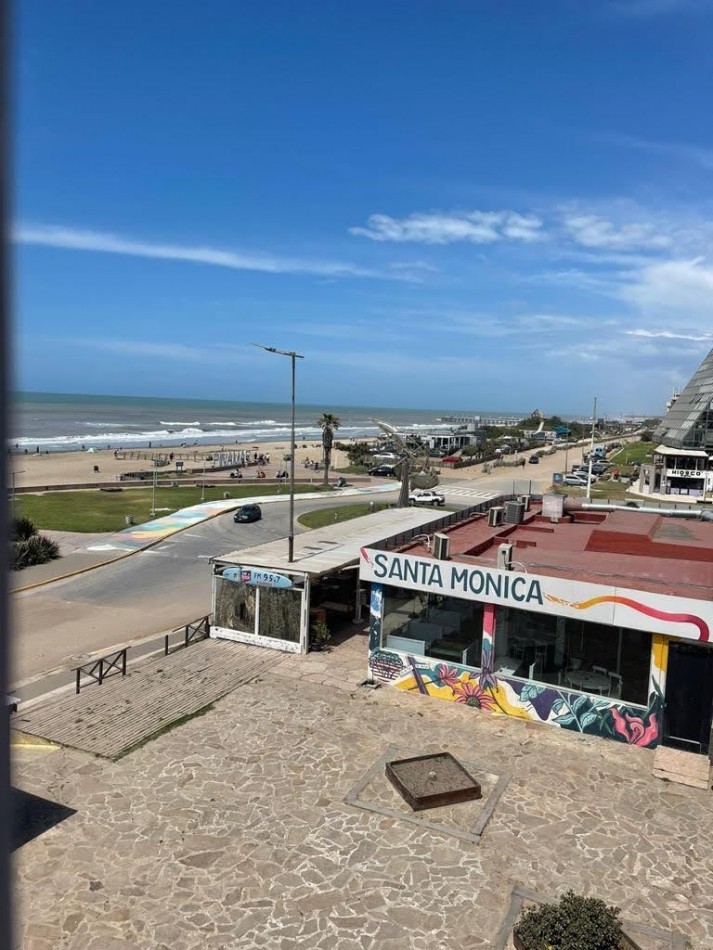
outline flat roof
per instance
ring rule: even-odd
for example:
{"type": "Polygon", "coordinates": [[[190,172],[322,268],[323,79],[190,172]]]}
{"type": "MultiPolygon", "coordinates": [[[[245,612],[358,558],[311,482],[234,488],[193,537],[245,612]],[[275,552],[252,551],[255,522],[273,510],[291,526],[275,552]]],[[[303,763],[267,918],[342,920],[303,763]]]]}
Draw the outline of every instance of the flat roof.
{"type": "MultiPolygon", "coordinates": [[[[710,600],[713,589],[713,523],[667,516],[630,509],[606,512],[567,506],[561,519],[556,523],[541,515],[540,505],[535,503],[521,524],[488,525],[487,516],[444,529],[450,538],[450,559],[493,568],[497,566],[498,546],[504,542],[513,543],[512,559],[518,570],[542,575],[706,600],[710,600]]],[[[416,539],[399,547],[400,551],[426,558],[433,555],[416,539]]]]}
{"type": "Polygon", "coordinates": [[[435,523],[454,514],[414,507],[382,510],[348,521],[305,532],[294,537],[294,561],[288,561],[287,538],[281,539],[211,558],[212,563],[223,565],[240,565],[264,567],[283,572],[298,572],[313,575],[321,575],[338,570],[352,563],[358,562],[362,548],[395,538],[404,533],[419,528],[427,528],[435,523]]]}
{"type": "Polygon", "coordinates": [[[653,451],[657,454],[670,456],[697,457],[708,458],[708,454],[705,450],[687,449],[680,449],[671,447],[664,445],[660,445],[653,451]]]}

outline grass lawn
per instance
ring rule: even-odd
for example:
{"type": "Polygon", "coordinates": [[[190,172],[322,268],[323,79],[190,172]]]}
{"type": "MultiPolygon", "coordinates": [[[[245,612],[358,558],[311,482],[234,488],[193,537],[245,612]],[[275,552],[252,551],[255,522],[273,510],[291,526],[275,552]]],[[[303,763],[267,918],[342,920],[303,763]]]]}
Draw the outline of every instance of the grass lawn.
{"type": "MultiPolygon", "coordinates": [[[[96,489],[66,492],[48,492],[40,494],[23,494],[16,497],[16,516],[27,516],[40,529],[82,532],[110,532],[125,528],[125,515],[132,514],[136,525],[151,520],[152,487],[107,492],[96,489]]],[[[179,509],[198,504],[201,500],[201,489],[194,486],[188,487],[166,488],[158,486],[156,492],[156,517],[169,514],[179,509]]],[[[206,488],[205,501],[223,500],[224,494],[236,499],[260,495],[290,494],[287,486],[251,486],[206,488]]],[[[317,491],[317,486],[295,485],[295,494],[317,491]]]]}
{"type": "Polygon", "coordinates": [[[297,519],[301,526],[313,529],[349,520],[391,507],[387,504],[374,502],[373,507],[368,503],[361,503],[317,510],[303,514],[297,519]]]}
{"type": "Polygon", "coordinates": [[[608,456],[608,460],[612,462],[612,467],[620,468],[624,465],[629,465],[636,462],[641,463],[652,460],[653,454],[656,444],[652,442],[634,442],[626,445],[620,450],[608,456]]]}

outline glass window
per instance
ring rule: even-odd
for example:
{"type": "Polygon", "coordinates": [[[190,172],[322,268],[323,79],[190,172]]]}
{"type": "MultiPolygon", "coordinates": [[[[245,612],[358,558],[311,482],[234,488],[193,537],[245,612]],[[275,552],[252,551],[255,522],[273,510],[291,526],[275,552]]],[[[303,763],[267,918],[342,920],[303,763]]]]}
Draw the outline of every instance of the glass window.
{"type": "Polygon", "coordinates": [[[291,589],[287,590],[263,587],[260,591],[259,610],[259,626],[258,633],[262,636],[294,642],[300,642],[300,626],[302,599],[302,589],[291,589]]]}
{"type": "Polygon", "coordinates": [[[215,625],[229,629],[251,633],[255,633],[256,603],[256,588],[220,577],[216,577],[216,594],[215,625]]]}
{"type": "Polygon", "coordinates": [[[596,695],[608,696],[625,702],[647,705],[651,646],[651,635],[643,632],[509,608],[497,608],[496,615],[494,672],[572,688],[596,695]]]}
{"type": "Polygon", "coordinates": [[[382,647],[434,658],[479,668],[482,642],[483,604],[409,590],[384,585],[382,628],[382,647]]]}

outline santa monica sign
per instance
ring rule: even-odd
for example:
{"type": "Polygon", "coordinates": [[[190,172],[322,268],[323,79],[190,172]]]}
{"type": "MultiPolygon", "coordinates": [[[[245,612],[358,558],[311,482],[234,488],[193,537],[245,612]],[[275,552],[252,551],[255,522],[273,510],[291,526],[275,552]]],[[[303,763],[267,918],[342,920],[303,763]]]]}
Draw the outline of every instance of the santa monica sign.
{"type": "Polygon", "coordinates": [[[362,548],[359,579],[407,589],[512,607],[599,623],[707,642],[713,625],[713,606],[707,601],[519,572],[493,569],[480,565],[362,548]]]}
{"type": "Polygon", "coordinates": [[[373,570],[375,578],[389,583],[406,582],[406,586],[414,584],[441,594],[481,597],[486,600],[511,600],[519,604],[529,604],[533,601],[540,605],[544,604],[540,581],[526,575],[471,567],[461,563],[439,561],[434,559],[408,559],[402,556],[391,556],[383,552],[375,552],[373,556],[373,570]]]}

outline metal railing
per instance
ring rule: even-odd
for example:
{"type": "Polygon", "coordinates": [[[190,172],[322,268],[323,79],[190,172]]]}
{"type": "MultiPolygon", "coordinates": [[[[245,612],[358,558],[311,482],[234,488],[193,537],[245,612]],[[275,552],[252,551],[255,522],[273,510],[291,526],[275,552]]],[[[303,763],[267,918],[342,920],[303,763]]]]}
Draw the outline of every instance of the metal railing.
{"type": "Polygon", "coordinates": [[[126,676],[128,646],[116,652],[100,658],[89,664],[75,668],[76,680],[76,694],[80,694],[82,674],[88,676],[90,680],[101,684],[109,677],[113,675],[126,676]]]}
{"type": "Polygon", "coordinates": [[[395,549],[425,533],[431,534],[488,511],[492,507],[500,505],[506,500],[517,499],[519,495],[501,495],[477,504],[450,513],[435,521],[413,528],[380,542],[374,543],[369,546],[376,549],[389,550],[395,549]]]}
{"type": "Polygon", "coordinates": [[[209,637],[210,619],[210,615],[203,617],[177,628],[164,636],[164,655],[168,655],[171,649],[175,650],[188,647],[192,643],[199,642],[209,637]],[[177,643],[171,644],[170,639],[172,635],[180,632],[183,631],[183,638],[177,643]]]}

